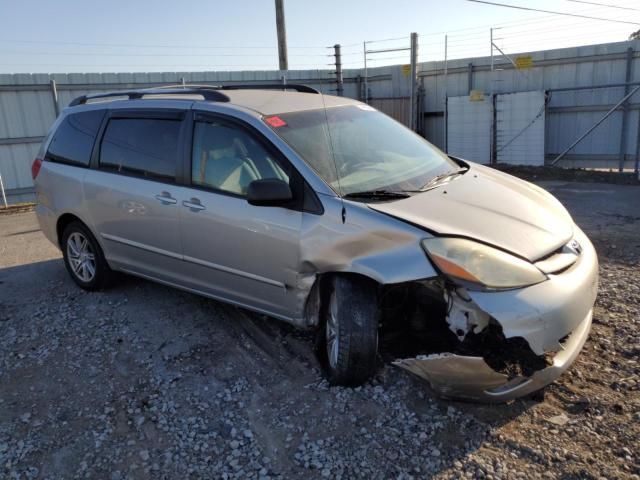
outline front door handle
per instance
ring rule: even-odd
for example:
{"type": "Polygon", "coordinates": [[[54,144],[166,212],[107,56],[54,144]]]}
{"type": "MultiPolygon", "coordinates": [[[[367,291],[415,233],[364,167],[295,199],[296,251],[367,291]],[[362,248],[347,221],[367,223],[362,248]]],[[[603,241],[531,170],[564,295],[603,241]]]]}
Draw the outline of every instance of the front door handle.
{"type": "Polygon", "coordinates": [[[155,198],[160,201],[163,205],[176,204],[177,203],[177,199],[173,198],[169,192],[165,191],[158,195],[155,195],[155,198]]]}
{"type": "Polygon", "coordinates": [[[183,201],[183,206],[188,208],[193,212],[200,211],[205,209],[205,206],[201,204],[200,200],[196,198],[191,198],[190,201],[183,201]]]}

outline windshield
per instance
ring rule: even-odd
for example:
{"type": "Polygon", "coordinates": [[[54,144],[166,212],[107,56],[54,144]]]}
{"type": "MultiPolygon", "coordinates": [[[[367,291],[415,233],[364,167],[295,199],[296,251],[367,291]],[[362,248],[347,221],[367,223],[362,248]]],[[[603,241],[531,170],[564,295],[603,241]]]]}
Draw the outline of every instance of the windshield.
{"type": "Polygon", "coordinates": [[[436,176],[457,170],[461,168],[434,146],[386,115],[366,105],[350,105],[279,114],[265,118],[265,122],[282,138],[337,192],[344,196],[360,192],[385,190],[394,191],[414,191],[420,189],[436,176]]]}

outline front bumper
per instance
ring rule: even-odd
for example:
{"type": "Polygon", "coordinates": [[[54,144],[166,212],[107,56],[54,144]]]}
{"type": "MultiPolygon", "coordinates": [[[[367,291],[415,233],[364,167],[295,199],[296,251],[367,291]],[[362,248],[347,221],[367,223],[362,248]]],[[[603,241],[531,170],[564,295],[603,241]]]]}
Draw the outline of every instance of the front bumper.
{"type": "Polygon", "coordinates": [[[400,360],[393,363],[428,381],[433,389],[442,396],[494,403],[506,402],[534,392],[555,381],[574,362],[587,340],[592,321],[592,310],[587,315],[563,345],[563,349],[555,355],[552,365],[535,373],[530,377],[519,376],[511,379],[505,375],[492,370],[482,358],[447,354],[440,354],[400,360]]]}
{"type": "Polygon", "coordinates": [[[504,292],[468,292],[476,307],[491,316],[502,328],[505,338],[522,337],[537,356],[556,351],[551,365],[526,377],[522,376],[510,377],[491,368],[482,357],[457,355],[453,353],[438,354],[398,360],[394,364],[414,373],[429,382],[434,390],[444,396],[491,402],[504,402],[532,393],[557,379],[575,360],[585,343],[590,330],[598,282],[598,264],[596,252],[591,243],[579,228],[575,227],[576,237],[583,250],[577,262],[564,272],[549,276],[549,280],[527,288],[504,292]]]}

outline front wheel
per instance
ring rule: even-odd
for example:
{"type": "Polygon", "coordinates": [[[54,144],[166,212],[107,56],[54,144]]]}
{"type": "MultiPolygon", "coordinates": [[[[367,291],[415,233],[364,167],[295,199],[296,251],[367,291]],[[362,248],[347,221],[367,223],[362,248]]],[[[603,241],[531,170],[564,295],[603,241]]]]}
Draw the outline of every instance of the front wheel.
{"type": "Polygon", "coordinates": [[[329,379],[332,384],[349,386],[360,385],[370,378],[376,370],[379,314],[376,291],[377,287],[374,282],[355,277],[335,276],[332,281],[323,310],[324,347],[321,351],[329,379]]]}

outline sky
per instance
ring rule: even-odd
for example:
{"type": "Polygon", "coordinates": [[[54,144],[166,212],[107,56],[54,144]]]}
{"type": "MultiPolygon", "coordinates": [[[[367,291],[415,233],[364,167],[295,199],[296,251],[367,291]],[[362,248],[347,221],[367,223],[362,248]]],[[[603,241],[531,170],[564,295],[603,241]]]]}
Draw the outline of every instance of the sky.
{"type": "MultiPolygon", "coordinates": [[[[274,0],[102,0],[0,0],[0,73],[28,73],[269,70],[278,68],[274,0]]],[[[367,50],[408,48],[410,32],[419,33],[419,61],[442,61],[445,56],[445,34],[448,58],[471,58],[491,55],[490,29],[493,25],[496,45],[508,55],[538,50],[626,40],[633,31],[640,29],[640,0],[590,0],[626,8],[602,7],[569,0],[494,0],[503,3],[638,23],[638,25],[615,23],[516,10],[458,0],[284,0],[290,70],[330,69],[334,43],[342,44],[344,69],[363,67],[363,42],[367,41],[367,50]]],[[[367,54],[368,66],[409,63],[409,51],[367,54]]]]}

